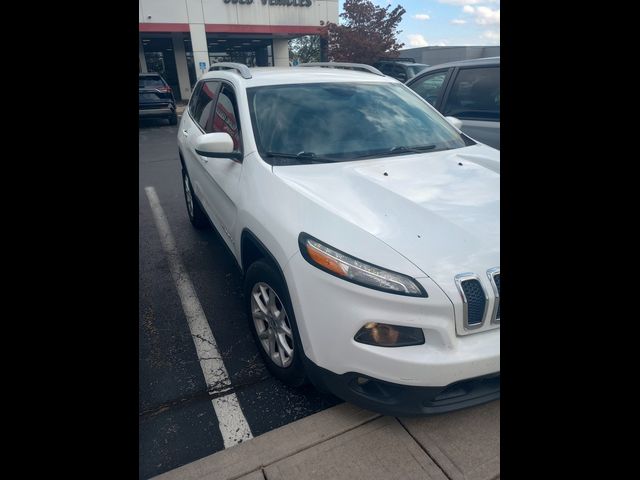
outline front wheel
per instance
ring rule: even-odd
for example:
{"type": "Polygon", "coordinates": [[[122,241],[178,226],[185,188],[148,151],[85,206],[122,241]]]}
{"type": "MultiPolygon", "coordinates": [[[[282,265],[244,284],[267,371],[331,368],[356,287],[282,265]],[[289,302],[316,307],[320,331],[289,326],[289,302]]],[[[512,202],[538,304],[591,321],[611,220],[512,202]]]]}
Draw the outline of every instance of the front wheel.
{"type": "Polygon", "coordinates": [[[245,299],[248,308],[250,327],[259,350],[271,374],[286,384],[293,386],[301,386],[307,381],[302,360],[302,348],[289,296],[283,279],[274,267],[268,262],[264,260],[258,260],[248,268],[245,278],[245,299]]]}

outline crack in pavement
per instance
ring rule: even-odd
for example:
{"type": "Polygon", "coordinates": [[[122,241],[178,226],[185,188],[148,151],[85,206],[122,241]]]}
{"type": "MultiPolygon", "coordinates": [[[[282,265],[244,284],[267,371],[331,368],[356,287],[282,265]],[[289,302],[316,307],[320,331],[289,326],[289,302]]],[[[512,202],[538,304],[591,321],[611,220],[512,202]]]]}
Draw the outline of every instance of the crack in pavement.
{"type": "Polygon", "coordinates": [[[211,400],[229,395],[245,389],[256,384],[272,379],[270,375],[259,377],[247,382],[242,382],[235,385],[226,385],[208,389],[199,392],[157,405],[139,412],[139,419],[142,420],[147,418],[151,418],[170,409],[171,408],[181,406],[187,403],[205,399],[211,400]]]}

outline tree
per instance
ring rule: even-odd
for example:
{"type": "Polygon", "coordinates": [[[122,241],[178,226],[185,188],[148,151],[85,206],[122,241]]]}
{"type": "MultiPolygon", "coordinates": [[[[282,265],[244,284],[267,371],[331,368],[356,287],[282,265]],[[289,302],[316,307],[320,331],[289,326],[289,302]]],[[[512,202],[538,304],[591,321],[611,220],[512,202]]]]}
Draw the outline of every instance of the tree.
{"type": "Polygon", "coordinates": [[[289,55],[291,61],[297,60],[300,63],[319,62],[321,57],[320,51],[321,45],[320,36],[316,35],[309,35],[292,39],[289,43],[289,55]]]}
{"type": "Polygon", "coordinates": [[[390,11],[391,6],[381,7],[376,6],[369,0],[345,0],[343,8],[344,12],[340,14],[342,20],[341,25],[328,23],[329,41],[329,56],[332,61],[338,61],[371,64],[383,57],[397,57],[404,44],[396,42],[396,36],[401,33],[397,28],[405,11],[403,7],[399,5],[390,11]]]}

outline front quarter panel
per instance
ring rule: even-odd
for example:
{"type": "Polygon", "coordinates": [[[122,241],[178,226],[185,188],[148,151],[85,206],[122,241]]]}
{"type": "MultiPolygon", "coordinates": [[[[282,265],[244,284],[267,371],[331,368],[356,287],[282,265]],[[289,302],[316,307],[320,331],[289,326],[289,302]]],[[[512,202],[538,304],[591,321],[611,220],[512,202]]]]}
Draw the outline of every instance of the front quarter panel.
{"type": "MultiPolygon", "coordinates": [[[[455,328],[453,306],[449,299],[434,282],[424,276],[422,271],[379,239],[330,211],[320,203],[288,185],[271,171],[272,167],[253,154],[245,158],[242,189],[235,243],[240,247],[242,233],[245,228],[255,235],[269,251],[283,272],[290,292],[305,352],[312,360],[323,366],[331,355],[330,341],[322,330],[322,320],[309,312],[330,297],[332,305],[342,305],[343,313],[351,308],[349,296],[355,292],[356,298],[362,300],[368,313],[354,317],[351,322],[343,323],[341,328],[347,330],[333,332],[342,336],[350,343],[360,325],[354,324],[374,319],[391,318],[399,304],[410,307],[399,324],[421,323],[419,317],[425,306],[425,302],[433,306],[434,315],[430,324],[430,340],[435,347],[441,349],[451,348],[455,341],[455,328]],[[381,292],[338,279],[310,265],[301,257],[297,238],[301,232],[305,232],[340,250],[381,267],[408,275],[419,280],[427,290],[429,298],[414,298],[381,292]]],[[[238,262],[242,263],[241,252],[237,251],[238,262]]],[[[326,312],[329,317],[333,316],[327,304],[326,312]]],[[[276,168],[297,168],[293,166],[276,168]]]]}

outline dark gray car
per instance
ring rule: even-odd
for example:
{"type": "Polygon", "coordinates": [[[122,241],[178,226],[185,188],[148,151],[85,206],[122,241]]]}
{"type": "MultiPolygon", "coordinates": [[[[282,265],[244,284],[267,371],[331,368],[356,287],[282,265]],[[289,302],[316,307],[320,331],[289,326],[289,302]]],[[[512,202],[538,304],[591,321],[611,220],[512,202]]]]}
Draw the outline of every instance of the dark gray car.
{"type": "Polygon", "coordinates": [[[444,115],[458,118],[462,123],[461,130],[474,139],[500,150],[500,57],[487,58],[459,61],[432,66],[422,71],[415,77],[407,81],[405,84],[425,99],[444,115]]]}
{"type": "Polygon", "coordinates": [[[159,74],[153,73],[139,73],[139,118],[166,118],[170,125],[177,125],[177,117],[175,99],[171,88],[168,84],[159,74]]]}

